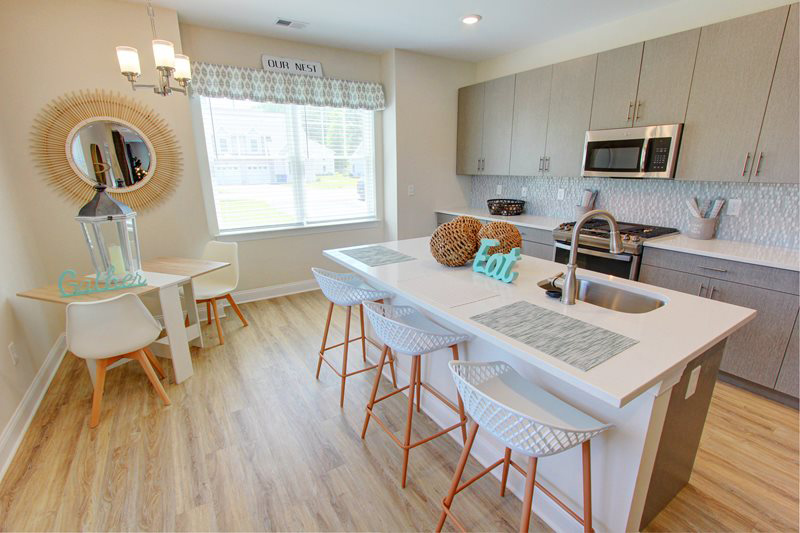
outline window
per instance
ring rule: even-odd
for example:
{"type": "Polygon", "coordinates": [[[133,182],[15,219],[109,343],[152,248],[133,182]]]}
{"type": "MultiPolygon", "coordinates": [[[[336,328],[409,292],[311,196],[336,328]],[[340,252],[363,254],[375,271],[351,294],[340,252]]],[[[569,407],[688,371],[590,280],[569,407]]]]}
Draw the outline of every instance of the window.
{"type": "Polygon", "coordinates": [[[376,217],[375,155],[374,140],[374,111],[258,102],[201,97],[200,101],[217,223],[220,233],[233,233],[244,230],[274,229],[371,220],[376,217]]]}

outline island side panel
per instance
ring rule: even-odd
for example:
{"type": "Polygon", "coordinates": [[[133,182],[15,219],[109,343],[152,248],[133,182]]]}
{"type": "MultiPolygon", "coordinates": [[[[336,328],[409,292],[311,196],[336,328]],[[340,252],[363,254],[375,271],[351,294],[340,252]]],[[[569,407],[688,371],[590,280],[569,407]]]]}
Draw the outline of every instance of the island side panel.
{"type": "Polygon", "coordinates": [[[698,449],[726,342],[723,340],[689,363],[683,373],[680,380],[672,389],[669,403],[641,519],[640,528],[645,528],[689,481],[698,449]],[[692,373],[697,366],[701,367],[697,381],[695,392],[687,399],[686,395],[692,373]]]}

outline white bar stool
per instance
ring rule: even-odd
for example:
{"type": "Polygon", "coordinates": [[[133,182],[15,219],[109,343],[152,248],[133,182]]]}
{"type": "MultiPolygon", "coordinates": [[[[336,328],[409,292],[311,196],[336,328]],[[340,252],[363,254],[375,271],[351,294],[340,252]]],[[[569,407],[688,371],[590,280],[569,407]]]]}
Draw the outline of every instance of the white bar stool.
{"type": "Polygon", "coordinates": [[[427,318],[414,308],[406,306],[393,306],[365,302],[364,307],[378,338],[384,342],[384,346],[370,399],[366,408],[366,415],[361,436],[364,440],[370,418],[374,418],[380,426],[404,451],[401,484],[405,489],[410,449],[425,443],[460,427],[462,434],[462,440],[466,441],[466,417],[460,394],[457,407],[438,391],[421,381],[420,355],[450,347],[454,361],[458,361],[458,343],[468,340],[469,336],[455,333],[440,326],[427,318]],[[410,442],[415,396],[417,401],[416,411],[420,412],[420,394],[423,387],[459,415],[460,422],[414,443],[410,442]],[[391,350],[412,356],[409,385],[376,399],[380,379],[387,352],[391,350]],[[409,388],[407,418],[404,439],[402,443],[373,411],[375,404],[399,393],[409,388]]]}
{"type": "Polygon", "coordinates": [[[611,427],[593,418],[526,380],[504,362],[497,361],[489,363],[450,362],[449,365],[458,389],[462,395],[467,413],[473,419],[466,442],[448,493],[442,503],[442,511],[436,530],[440,532],[448,516],[462,531],[466,530],[450,511],[454,496],[502,463],[503,467],[500,496],[504,496],[509,466],[512,466],[526,477],[520,532],[527,532],[529,527],[534,486],[538,487],[581,524],[586,532],[592,532],[590,458],[590,439],[611,427]],[[538,457],[560,453],[582,443],[584,505],[582,518],[559,499],[535,480],[538,457]],[[459,485],[475,437],[480,425],[506,445],[504,457],[488,467],[471,479],[459,485]],[[512,449],[528,457],[527,471],[510,459],[512,449]]]}
{"type": "Polygon", "coordinates": [[[148,347],[157,339],[163,329],[136,295],[127,293],[110,299],[92,302],[76,302],[68,304],[66,310],[66,333],[68,350],[79,358],[96,360],[96,374],[90,423],[91,429],[99,424],[106,370],[109,365],[123,358],[135,359],[139,362],[148,378],[165,405],[170,405],[170,400],[154,371],[163,379],[165,375],[159,363],[148,347]]]}
{"type": "MultiPolygon", "coordinates": [[[[367,284],[358,275],[349,273],[344,274],[333,272],[318,268],[311,268],[312,272],[324,295],[330,302],[319,355],[316,372],[316,378],[318,380],[323,360],[341,379],[340,407],[343,407],[345,392],[346,378],[376,368],[377,364],[373,365],[348,373],[347,368],[349,343],[361,340],[363,362],[366,362],[366,345],[367,341],[380,348],[375,342],[365,336],[364,327],[364,310],[362,302],[367,301],[381,301],[393,297],[391,293],[373,288],[367,284]],[[334,305],[346,306],[346,320],[343,342],[330,346],[326,346],[334,305]],[[343,345],[343,359],[341,371],[334,367],[324,356],[324,352],[338,347],[343,345]],[[350,327],[352,308],[358,304],[360,311],[361,336],[350,339],[350,327]]],[[[396,382],[393,356],[389,354],[390,368],[393,382],[396,387],[396,382]]]]}

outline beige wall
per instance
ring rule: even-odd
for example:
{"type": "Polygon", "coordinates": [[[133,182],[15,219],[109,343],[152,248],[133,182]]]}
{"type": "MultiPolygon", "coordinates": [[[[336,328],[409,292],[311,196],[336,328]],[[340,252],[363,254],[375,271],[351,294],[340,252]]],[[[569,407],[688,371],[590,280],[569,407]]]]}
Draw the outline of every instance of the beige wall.
{"type": "Polygon", "coordinates": [[[497,78],[503,76],[642,41],[691,29],[787,4],[795,0],[681,0],[659,8],[643,12],[612,22],[560,37],[547,42],[524,48],[477,64],[476,82],[497,78]]]}

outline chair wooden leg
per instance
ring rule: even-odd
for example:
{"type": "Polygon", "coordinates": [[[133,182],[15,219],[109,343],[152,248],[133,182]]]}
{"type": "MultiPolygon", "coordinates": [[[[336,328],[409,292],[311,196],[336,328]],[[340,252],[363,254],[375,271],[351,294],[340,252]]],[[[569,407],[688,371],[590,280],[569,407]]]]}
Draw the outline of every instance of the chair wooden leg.
{"type": "Polygon", "coordinates": [[[90,428],[95,428],[99,423],[106,371],[106,368],[108,364],[107,360],[100,359],[96,361],[96,373],[90,421],[90,428]]]}
{"type": "Polygon", "coordinates": [[[135,357],[139,362],[148,378],[165,405],[170,405],[171,402],[161,383],[158,379],[143,350],[138,351],[135,356],[135,357]]]}
{"type": "Polygon", "coordinates": [[[224,337],[219,317],[219,312],[217,304],[217,299],[211,299],[212,309],[218,333],[219,341],[220,345],[224,344],[224,337]]]}
{"type": "Polygon", "coordinates": [[[500,497],[504,497],[506,489],[508,475],[510,463],[511,453],[511,448],[505,448],[505,453],[503,463],[502,475],[501,482],[500,497]]]}
{"type": "MultiPolygon", "coordinates": [[[[459,460],[448,494],[443,502],[443,506],[448,510],[451,506],[457,490],[476,435],[479,427],[477,423],[473,421],[470,427],[468,437],[459,460]]],[[[435,532],[440,533],[447,518],[447,512],[443,509],[441,514],[435,532]]]]}
{"type": "Polygon", "coordinates": [[[249,324],[245,318],[239,307],[233,299],[231,294],[229,292],[225,297],[243,324],[244,327],[247,327],[249,324]]]}
{"type": "MultiPolygon", "coordinates": [[[[458,411],[459,411],[460,420],[464,423],[461,428],[462,437],[462,441],[466,443],[466,424],[467,418],[465,413],[462,399],[460,395],[457,390],[458,411]]],[[[458,346],[454,344],[451,348],[453,356],[453,361],[458,361],[459,357],[458,346]]]]}
{"type": "Polygon", "coordinates": [[[160,379],[165,379],[166,375],[163,369],[155,356],[152,351],[148,347],[143,349],[148,360],[152,366],[159,375],[160,379]]]}
{"type": "Polygon", "coordinates": [[[529,527],[532,510],[532,500],[534,491],[537,462],[537,457],[530,457],[529,459],[525,484],[525,493],[522,505],[522,515],[519,532],[523,533],[527,533],[529,527]]]}
{"type": "Polygon", "coordinates": [[[412,420],[414,408],[414,398],[416,389],[415,382],[419,365],[420,355],[412,356],[412,366],[410,374],[410,384],[409,389],[407,419],[404,441],[404,453],[401,483],[402,488],[406,487],[407,472],[409,459],[411,433],[412,425],[412,420]]]}
{"type": "Polygon", "coordinates": [[[376,397],[378,390],[382,372],[386,359],[387,353],[389,349],[387,345],[384,345],[379,361],[371,394],[367,407],[364,424],[362,429],[361,438],[364,439],[368,426],[370,418],[370,411],[374,406],[376,397]]]}
{"type": "Polygon", "coordinates": [[[421,406],[421,362],[417,365],[416,380],[416,408],[417,412],[420,412],[421,406]]]}
{"type": "Polygon", "coordinates": [[[593,531],[592,526],[591,481],[590,441],[588,440],[582,443],[583,469],[583,488],[584,504],[583,509],[584,531],[588,533],[593,531]]]}
{"type": "Polygon", "coordinates": [[[323,361],[323,356],[326,345],[327,338],[329,330],[332,317],[332,313],[334,308],[333,302],[330,302],[325,326],[318,361],[316,372],[316,378],[318,381],[321,368],[323,361]]]}
{"type": "Polygon", "coordinates": [[[367,362],[366,353],[366,342],[364,320],[364,311],[363,304],[359,304],[360,313],[359,311],[360,320],[361,342],[363,362],[367,362]]]}
{"type": "Polygon", "coordinates": [[[397,384],[395,371],[394,360],[393,354],[391,348],[388,348],[388,358],[390,369],[391,377],[394,388],[397,388],[397,384]]]}
{"type": "Polygon", "coordinates": [[[211,300],[206,300],[207,316],[207,325],[210,325],[212,320],[211,304],[211,300]]]}
{"type": "Polygon", "coordinates": [[[352,306],[348,306],[346,314],[345,329],[343,351],[342,373],[341,382],[340,403],[340,407],[343,407],[345,394],[348,354],[350,341],[349,340],[350,326],[352,311],[352,306]]]}

